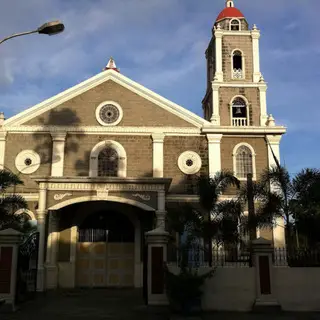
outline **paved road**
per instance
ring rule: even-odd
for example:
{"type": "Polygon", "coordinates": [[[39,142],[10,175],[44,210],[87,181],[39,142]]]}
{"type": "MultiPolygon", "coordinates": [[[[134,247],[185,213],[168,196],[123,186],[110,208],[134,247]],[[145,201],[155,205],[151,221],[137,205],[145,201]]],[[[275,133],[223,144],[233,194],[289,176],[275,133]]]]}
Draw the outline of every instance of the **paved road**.
{"type": "MultiPolygon", "coordinates": [[[[120,320],[181,320],[185,318],[171,316],[162,309],[148,309],[144,304],[142,298],[142,292],[139,290],[116,290],[97,289],[93,290],[78,290],[48,293],[44,296],[40,297],[21,306],[20,310],[13,314],[0,314],[0,320],[23,320],[27,319],[56,320],[73,320],[77,319],[84,320],[101,320],[99,319],[120,320]]],[[[280,320],[320,320],[320,314],[316,315],[306,314],[284,314],[278,315],[270,314],[266,315],[233,313],[216,313],[203,317],[204,320],[265,320],[269,319],[280,320]]]]}

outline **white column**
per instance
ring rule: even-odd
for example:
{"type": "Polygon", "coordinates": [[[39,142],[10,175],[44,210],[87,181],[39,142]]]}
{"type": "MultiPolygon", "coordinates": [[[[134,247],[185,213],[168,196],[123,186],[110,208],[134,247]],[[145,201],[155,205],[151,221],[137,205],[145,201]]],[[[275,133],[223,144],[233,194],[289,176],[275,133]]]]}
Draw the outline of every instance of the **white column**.
{"type": "Polygon", "coordinates": [[[156,229],[162,229],[164,232],[165,228],[166,209],[165,207],[165,191],[163,190],[159,191],[158,192],[158,209],[156,212],[156,229]]]}
{"type": "Polygon", "coordinates": [[[266,126],[267,118],[268,120],[267,107],[267,102],[266,97],[267,85],[259,86],[260,96],[260,125],[262,126],[266,126]]]}
{"type": "Polygon", "coordinates": [[[2,131],[1,133],[0,131],[0,169],[4,169],[5,152],[6,140],[7,132],[2,131]]]}
{"type": "Polygon", "coordinates": [[[53,289],[57,287],[58,279],[57,253],[58,249],[58,240],[59,234],[58,230],[59,218],[58,212],[52,210],[49,214],[49,219],[47,247],[46,266],[46,278],[47,280],[46,285],[46,289],[53,289]]]}
{"type": "Polygon", "coordinates": [[[223,82],[223,78],[222,59],[222,43],[223,31],[222,31],[220,26],[218,26],[214,33],[215,37],[216,47],[216,70],[215,77],[216,77],[218,82],[223,82]]]}
{"type": "Polygon", "coordinates": [[[220,125],[220,111],[219,92],[219,88],[221,87],[213,82],[212,87],[212,104],[213,108],[212,112],[212,116],[210,120],[214,125],[220,125]]]}
{"type": "Polygon", "coordinates": [[[260,53],[259,46],[260,30],[257,29],[255,25],[254,28],[251,32],[252,39],[253,55],[253,82],[258,83],[260,80],[261,75],[260,70],[260,53]]]}
{"type": "Polygon", "coordinates": [[[56,177],[63,176],[64,162],[64,156],[65,144],[66,134],[65,132],[59,133],[61,132],[56,132],[51,134],[53,142],[52,153],[52,158],[51,175],[56,177]]]}
{"type": "Polygon", "coordinates": [[[154,133],[153,135],[152,133],[153,145],[153,177],[162,178],[164,175],[164,157],[163,146],[165,135],[161,133],[154,133]]]}
{"type": "Polygon", "coordinates": [[[221,171],[221,140],[223,135],[221,134],[207,134],[208,144],[208,154],[209,160],[208,158],[209,166],[209,177],[213,177],[216,173],[221,171]]]}
{"type": "MultiPolygon", "coordinates": [[[[282,136],[280,135],[267,135],[266,137],[268,145],[268,156],[269,168],[272,168],[277,165],[272,153],[271,149],[272,147],[273,152],[279,163],[280,163],[280,143],[282,136]]],[[[273,233],[274,247],[285,247],[285,225],[283,216],[275,219],[275,225],[273,229],[273,233]]],[[[276,191],[276,187],[275,186],[271,184],[271,189],[274,193],[276,191]]]]}
{"type": "Polygon", "coordinates": [[[41,291],[40,292],[44,291],[45,286],[44,281],[44,261],[45,239],[45,226],[47,210],[46,209],[47,192],[46,188],[46,184],[42,183],[40,183],[39,190],[39,198],[37,214],[37,223],[39,235],[39,246],[38,259],[37,282],[37,291],[41,291]]]}

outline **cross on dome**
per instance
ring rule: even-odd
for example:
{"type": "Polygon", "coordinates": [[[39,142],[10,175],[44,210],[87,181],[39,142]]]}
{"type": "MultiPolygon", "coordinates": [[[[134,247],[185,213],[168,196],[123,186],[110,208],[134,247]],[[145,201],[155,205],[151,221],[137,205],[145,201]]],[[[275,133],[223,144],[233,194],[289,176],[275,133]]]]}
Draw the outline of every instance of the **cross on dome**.
{"type": "Polygon", "coordinates": [[[110,69],[114,70],[118,72],[120,72],[118,68],[117,69],[116,64],[113,58],[111,56],[107,65],[104,69],[105,70],[110,70],[110,69]]]}
{"type": "Polygon", "coordinates": [[[230,0],[226,0],[226,7],[234,7],[234,1],[230,0]]]}

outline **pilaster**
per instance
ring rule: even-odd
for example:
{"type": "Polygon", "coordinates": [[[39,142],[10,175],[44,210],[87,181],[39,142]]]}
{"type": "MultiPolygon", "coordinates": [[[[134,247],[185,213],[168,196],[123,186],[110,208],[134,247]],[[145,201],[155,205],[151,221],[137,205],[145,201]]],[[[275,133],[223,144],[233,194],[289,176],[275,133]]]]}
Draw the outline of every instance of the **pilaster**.
{"type": "Polygon", "coordinates": [[[219,94],[219,90],[220,86],[214,82],[212,84],[212,107],[213,105],[212,112],[212,116],[210,120],[212,123],[213,124],[219,126],[220,124],[220,107],[219,94]]]}
{"type": "Polygon", "coordinates": [[[8,132],[2,131],[0,133],[0,169],[4,169],[5,152],[6,143],[6,139],[7,133],[8,132]]]}
{"type": "Polygon", "coordinates": [[[209,175],[211,177],[215,176],[216,173],[221,171],[221,140],[223,136],[222,134],[207,134],[208,145],[209,175]]]}
{"type": "Polygon", "coordinates": [[[251,32],[252,39],[253,53],[253,82],[258,83],[260,79],[261,75],[260,70],[260,51],[259,46],[260,32],[254,24],[253,30],[251,32]]]}
{"type": "Polygon", "coordinates": [[[52,152],[52,161],[51,172],[51,176],[63,176],[64,162],[64,153],[65,147],[66,133],[64,132],[54,132],[56,133],[51,133],[53,143],[52,152]]]}
{"type": "Polygon", "coordinates": [[[223,82],[223,78],[222,59],[222,44],[223,30],[222,32],[221,27],[218,23],[218,25],[214,32],[216,48],[216,70],[215,77],[216,77],[218,82],[223,82]]]}
{"type": "Polygon", "coordinates": [[[163,146],[165,135],[161,133],[154,133],[153,135],[152,133],[153,145],[153,177],[162,178],[164,175],[164,151],[163,146]]]}
{"type": "Polygon", "coordinates": [[[267,86],[266,84],[262,86],[259,86],[260,98],[260,125],[265,127],[268,119],[267,108],[267,101],[266,94],[267,90],[267,86]]]}

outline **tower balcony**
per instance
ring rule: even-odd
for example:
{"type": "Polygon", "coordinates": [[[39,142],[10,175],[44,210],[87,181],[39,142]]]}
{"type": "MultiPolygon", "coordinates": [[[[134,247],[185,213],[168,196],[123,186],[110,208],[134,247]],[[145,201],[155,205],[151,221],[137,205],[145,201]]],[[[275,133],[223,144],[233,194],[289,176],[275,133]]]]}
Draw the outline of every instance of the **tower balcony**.
{"type": "Polygon", "coordinates": [[[238,118],[233,118],[232,121],[232,126],[240,127],[247,126],[248,126],[248,122],[247,118],[237,117],[238,118]]]}

